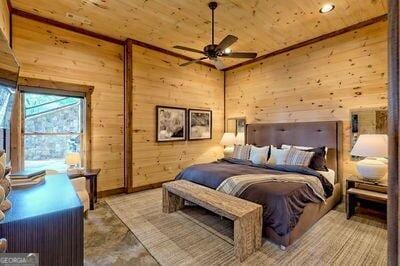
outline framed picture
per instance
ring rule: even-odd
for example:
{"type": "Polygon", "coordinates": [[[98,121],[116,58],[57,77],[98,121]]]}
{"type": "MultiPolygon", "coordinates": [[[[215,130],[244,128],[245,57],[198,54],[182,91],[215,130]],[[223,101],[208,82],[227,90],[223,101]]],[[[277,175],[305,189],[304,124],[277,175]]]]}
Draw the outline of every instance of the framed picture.
{"type": "Polygon", "coordinates": [[[186,140],[186,109],[182,108],[162,106],[156,106],[156,114],[157,118],[156,130],[157,128],[156,134],[157,134],[156,138],[158,142],[175,141],[181,141],[186,140]]]}
{"type": "Polygon", "coordinates": [[[189,129],[188,127],[189,135],[189,140],[194,140],[211,139],[212,137],[212,112],[213,111],[209,110],[189,109],[188,114],[188,123],[189,129]]]}

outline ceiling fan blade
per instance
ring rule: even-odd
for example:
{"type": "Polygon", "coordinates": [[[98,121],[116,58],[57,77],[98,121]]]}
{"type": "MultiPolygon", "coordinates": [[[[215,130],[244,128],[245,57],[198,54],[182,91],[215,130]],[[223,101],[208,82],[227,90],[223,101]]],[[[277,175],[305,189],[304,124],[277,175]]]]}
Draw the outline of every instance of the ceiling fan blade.
{"type": "Polygon", "coordinates": [[[203,57],[201,58],[196,59],[183,63],[184,64],[180,64],[180,66],[186,66],[190,64],[198,62],[207,58],[208,57],[203,57]]]}
{"type": "Polygon", "coordinates": [[[187,47],[176,45],[178,46],[173,46],[173,48],[179,49],[183,50],[197,53],[204,54],[204,52],[199,50],[187,47]]]}
{"type": "Polygon", "coordinates": [[[230,46],[238,40],[238,38],[237,37],[232,35],[228,35],[220,42],[216,48],[216,50],[222,51],[229,47],[230,46]]]}
{"type": "Polygon", "coordinates": [[[251,52],[233,52],[228,54],[224,54],[221,56],[225,57],[238,58],[253,58],[257,57],[257,53],[251,52]]]}
{"type": "Polygon", "coordinates": [[[212,60],[213,63],[215,67],[219,70],[221,70],[225,68],[224,63],[223,65],[222,61],[217,58],[217,59],[212,60]]]}

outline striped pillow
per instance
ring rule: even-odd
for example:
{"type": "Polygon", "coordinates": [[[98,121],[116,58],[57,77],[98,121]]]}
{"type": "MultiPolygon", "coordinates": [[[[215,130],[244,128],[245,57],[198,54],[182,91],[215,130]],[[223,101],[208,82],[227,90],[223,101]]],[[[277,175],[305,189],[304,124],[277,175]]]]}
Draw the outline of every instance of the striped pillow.
{"type": "Polygon", "coordinates": [[[251,145],[235,145],[232,157],[238,159],[245,160],[249,160],[251,148],[251,145]]]}
{"type": "Polygon", "coordinates": [[[294,165],[308,167],[313,156],[314,156],[314,152],[308,152],[299,150],[295,148],[290,148],[288,152],[285,160],[285,164],[288,165],[294,165]]]}

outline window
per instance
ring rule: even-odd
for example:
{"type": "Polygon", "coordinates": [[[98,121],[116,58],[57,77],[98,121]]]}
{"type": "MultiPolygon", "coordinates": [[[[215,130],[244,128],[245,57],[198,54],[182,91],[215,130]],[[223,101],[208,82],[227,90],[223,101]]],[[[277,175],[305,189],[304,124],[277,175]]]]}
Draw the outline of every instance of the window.
{"type": "Polygon", "coordinates": [[[13,105],[15,93],[14,84],[7,84],[0,81],[0,150],[5,150],[7,157],[6,159],[7,163],[10,159],[9,157],[10,155],[10,123],[11,113],[13,105]]]}
{"type": "Polygon", "coordinates": [[[22,96],[23,108],[23,130],[22,134],[23,140],[23,145],[24,169],[35,170],[50,169],[65,172],[68,167],[65,163],[65,156],[67,152],[82,152],[84,128],[83,122],[84,108],[84,99],[79,97],[53,95],[23,92],[22,96]]]}

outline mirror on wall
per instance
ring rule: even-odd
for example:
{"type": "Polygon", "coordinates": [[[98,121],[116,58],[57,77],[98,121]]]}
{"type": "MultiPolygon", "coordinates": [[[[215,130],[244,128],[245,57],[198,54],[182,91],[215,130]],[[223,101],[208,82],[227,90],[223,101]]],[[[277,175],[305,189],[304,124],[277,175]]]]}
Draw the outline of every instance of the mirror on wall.
{"type": "MultiPolygon", "coordinates": [[[[351,110],[351,130],[350,134],[351,148],[352,148],[361,134],[388,134],[388,114],[387,107],[381,107],[379,108],[370,108],[351,110]]],[[[357,160],[361,158],[355,156],[351,156],[353,160],[357,160]]]]}
{"type": "Polygon", "coordinates": [[[237,144],[244,144],[245,142],[245,136],[246,122],[246,118],[244,117],[240,117],[236,118],[229,118],[227,119],[227,123],[226,132],[233,133],[235,134],[237,144]]]}

